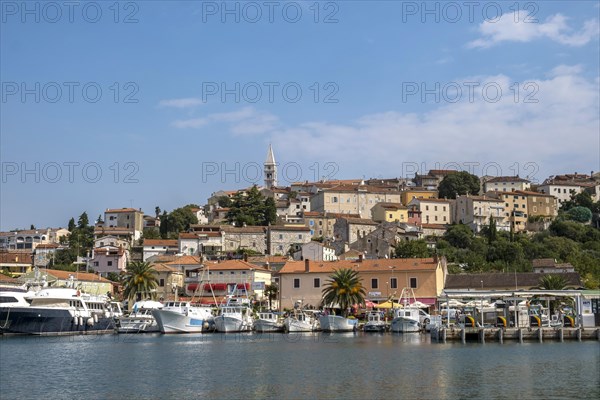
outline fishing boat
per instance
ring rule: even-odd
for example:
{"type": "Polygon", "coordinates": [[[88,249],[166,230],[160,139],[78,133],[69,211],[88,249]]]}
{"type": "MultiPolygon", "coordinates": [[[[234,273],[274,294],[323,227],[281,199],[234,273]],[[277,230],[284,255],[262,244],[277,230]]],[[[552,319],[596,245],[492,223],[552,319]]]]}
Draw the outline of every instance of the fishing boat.
{"type": "Polygon", "coordinates": [[[214,319],[215,328],[219,332],[227,333],[252,331],[253,321],[252,311],[246,302],[242,301],[244,299],[229,297],[227,303],[220,307],[218,315],[214,319]]]}
{"type": "Polygon", "coordinates": [[[401,308],[394,309],[394,315],[390,325],[391,332],[409,333],[407,332],[418,332],[425,328],[431,322],[431,317],[415,304],[417,302],[412,289],[408,288],[403,288],[400,300],[401,308]]]}
{"type": "Polygon", "coordinates": [[[253,329],[257,332],[280,332],[284,330],[284,324],[281,318],[281,314],[276,312],[268,311],[258,312],[258,316],[254,322],[253,329]]]}
{"type": "Polygon", "coordinates": [[[160,332],[160,328],[156,320],[152,314],[152,310],[162,308],[163,304],[159,302],[150,300],[145,300],[134,303],[133,310],[128,316],[122,317],[117,320],[117,333],[141,333],[160,332]]]}
{"type": "Polygon", "coordinates": [[[166,302],[161,309],[157,308],[151,310],[152,315],[155,319],[159,329],[163,333],[198,333],[210,331],[214,321],[214,317],[212,308],[207,306],[198,305],[185,301],[173,301],[171,302],[166,302]]]}
{"type": "Polygon", "coordinates": [[[347,332],[356,331],[358,327],[358,319],[352,318],[347,318],[343,316],[339,315],[332,314],[328,312],[319,317],[319,322],[321,330],[325,332],[347,332]]]}
{"type": "Polygon", "coordinates": [[[12,296],[18,300],[19,305],[7,306],[3,304],[0,308],[0,331],[5,334],[55,335],[113,333],[115,325],[115,318],[121,317],[122,313],[118,304],[111,302],[108,296],[93,296],[72,288],[44,288],[39,291],[22,297],[12,296]]]}
{"type": "Polygon", "coordinates": [[[385,322],[382,318],[381,312],[377,311],[370,311],[367,315],[367,321],[362,329],[366,332],[384,332],[387,327],[385,322]]]}
{"type": "Polygon", "coordinates": [[[312,332],[320,330],[319,322],[314,312],[309,310],[295,310],[285,318],[284,322],[285,332],[312,332]]]}

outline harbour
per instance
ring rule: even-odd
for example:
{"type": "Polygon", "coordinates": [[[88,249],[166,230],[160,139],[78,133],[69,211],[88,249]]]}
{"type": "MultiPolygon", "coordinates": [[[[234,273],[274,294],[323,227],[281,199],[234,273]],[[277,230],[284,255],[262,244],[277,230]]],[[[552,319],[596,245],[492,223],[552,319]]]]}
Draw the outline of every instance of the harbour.
{"type": "Polygon", "coordinates": [[[600,344],[591,341],[504,343],[433,343],[427,334],[373,334],[351,333],[306,333],[286,334],[262,333],[165,335],[155,334],[132,334],[49,337],[3,337],[0,341],[0,391],[3,399],[17,399],[44,396],[50,398],[219,398],[228,399],[251,398],[418,398],[429,399],[474,398],[597,398],[600,394],[600,344]]]}

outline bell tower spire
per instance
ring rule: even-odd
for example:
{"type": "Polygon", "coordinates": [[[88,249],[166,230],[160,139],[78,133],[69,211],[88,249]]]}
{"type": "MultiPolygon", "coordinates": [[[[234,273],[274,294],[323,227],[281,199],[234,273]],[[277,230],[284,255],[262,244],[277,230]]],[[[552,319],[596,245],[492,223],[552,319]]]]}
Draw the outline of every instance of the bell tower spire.
{"type": "Polygon", "coordinates": [[[270,189],[277,186],[277,167],[271,144],[269,144],[268,152],[266,160],[264,164],[264,182],[266,188],[270,189]]]}

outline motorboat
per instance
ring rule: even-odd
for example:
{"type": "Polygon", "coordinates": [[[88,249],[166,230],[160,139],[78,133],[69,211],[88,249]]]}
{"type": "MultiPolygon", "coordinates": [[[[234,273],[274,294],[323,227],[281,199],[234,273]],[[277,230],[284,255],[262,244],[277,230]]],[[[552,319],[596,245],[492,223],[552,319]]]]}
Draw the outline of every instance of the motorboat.
{"type": "Polygon", "coordinates": [[[320,328],[318,319],[316,317],[315,313],[308,310],[299,311],[295,310],[285,318],[284,322],[285,332],[311,332],[318,331],[320,328]]]}
{"type": "Polygon", "coordinates": [[[211,331],[214,324],[214,317],[212,308],[207,306],[195,305],[190,302],[182,301],[166,302],[162,308],[155,308],[151,310],[152,315],[155,319],[159,329],[163,333],[198,333],[211,331]]]}
{"type": "Polygon", "coordinates": [[[0,307],[0,331],[5,334],[58,335],[100,333],[113,333],[115,325],[115,318],[120,317],[120,308],[114,308],[108,296],[93,296],[72,288],[51,288],[42,289],[32,294],[29,293],[23,297],[5,294],[1,297],[6,297],[11,306],[4,304],[0,307]],[[13,298],[18,301],[14,303],[13,298]]]}
{"type": "Polygon", "coordinates": [[[366,332],[383,332],[386,330],[387,326],[385,322],[382,318],[381,312],[377,311],[370,311],[367,315],[367,321],[362,329],[366,332]]]}
{"type": "Polygon", "coordinates": [[[220,307],[218,315],[214,319],[215,328],[219,332],[227,333],[236,332],[242,332],[251,331],[253,326],[253,317],[251,308],[245,303],[234,298],[235,299],[229,299],[226,305],[220,307]]]}
{"type": "Polygon", "coordinates": [[[135,302],[132,312],[127,316],[118,318],[117,323],[117,333],[139,333],[160,332],[160,329],[156,320],[152,314],[152,310],[163,308],[163,304],[159,302],[150,300],[135,302]]]}
{"type": "Polygon", "coordinates": [[[258,312],[258,317],[255,319],[253,329],[257,332],[280,332],[284,330],[284,324],[281,318],[281,314],[276,312],[268,311],[258,312]]]}

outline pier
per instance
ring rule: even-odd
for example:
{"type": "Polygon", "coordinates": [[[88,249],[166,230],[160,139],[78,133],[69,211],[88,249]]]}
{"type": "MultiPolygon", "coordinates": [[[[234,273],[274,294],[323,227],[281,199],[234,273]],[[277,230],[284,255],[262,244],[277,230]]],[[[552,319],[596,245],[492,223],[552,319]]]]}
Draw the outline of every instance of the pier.
{"type": "Polygon", "coordinates": [[[532,342],[556,341],[560,342],[567,341],[600,340],[600,328],[558,327],[559,328],[547,327],[507,328],[497,327],[473,327],[443,326],[441,327],[432,327],[430,334],[432,341],[437,342],[444,343],[448,341],[455,342],[479,342],[477,343],[513,341],[521,343],[525,341],[532,342]]]}

